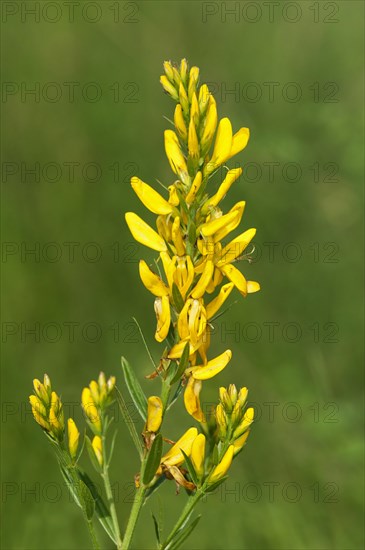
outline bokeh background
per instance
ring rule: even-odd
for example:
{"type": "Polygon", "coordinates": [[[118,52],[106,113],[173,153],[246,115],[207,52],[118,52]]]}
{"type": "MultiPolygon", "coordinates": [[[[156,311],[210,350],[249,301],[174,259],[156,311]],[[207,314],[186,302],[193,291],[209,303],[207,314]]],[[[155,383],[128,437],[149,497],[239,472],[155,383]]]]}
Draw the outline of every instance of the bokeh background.
{"type": "MultiPolygon", "coordinates": [[[[254,262],[241,265],[245,275],[262,283],[262,292],[238,301],[216,326],[212,354],[230,347],[234,352],[230,367],[204,386],[204,407],[216,401],[219,384],[248,385],[258,418],[245,451],[234,463],[228,483],[199,507],[204,517],[185,549],[363,549],[362,390],[362,189],[363,3],[357,1],[273,3],[249,2],[99,1],[76,4],[73,15],[65,2],[2,2],[3,87],[2,214],[3,229],[2,418],[3,549],[61,550],[91,547],[80,513],[68,496],[49,445],[29,414],[27,400],[33,378],[48,373],[70,412],[82,423],[78,407],[81,388],[101,370],[116,375],[121,386],[120,355],[125,355],[138,371],[146,392],[155,393],[158,385],[144,379],[151,367],[131,317],[137,317],[156,359],[162,350],[152,337],[155,325],[152,296],[142,287],[137,274],[138,258],[153,258],[148,250],[133,244],[124,221],[123,212],[133,209],[152,222],[128,186],[133,173],[150,183],[174,181],[163,150],[163,132],[173,111],[173,103],[161,90],[159,82],[163,60],[186,58],[201,69],[201,80],[212,84],[221,116],[230,116],[235,130],[244,125],[251,129],[250,145],[237,157],[245,172],[225,201],[225,208],[242,199],[247,201],[243,224],[258,229],[254,262]]],[[[133,476],[138,470],[136,454],[121,418],[116,416],[119,434],[112,470],[120,516],[124,525],[133,497],[133,476]]],[[[170,482],[145,507],[133,547],[140,549],[152,548],[154,535],[151,513],[164,509],[166,531],[172,526],[185,499],[170,482]]],[[[167,425],[166,435],[174,439],[191,424],[180,402],[167,425]]],[[[106,548],[112,547],[98,531],[106,548]]]]}

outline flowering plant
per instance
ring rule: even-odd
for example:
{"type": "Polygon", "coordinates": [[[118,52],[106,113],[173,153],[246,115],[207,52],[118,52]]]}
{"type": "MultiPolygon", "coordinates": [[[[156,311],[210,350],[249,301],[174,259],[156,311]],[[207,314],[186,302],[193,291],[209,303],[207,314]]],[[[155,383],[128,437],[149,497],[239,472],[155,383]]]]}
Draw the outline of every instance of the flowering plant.
{"type": "Polygon", "coordinates": [[[241,200],[224,215],[220,206],[226,194],[242,172],[241,168],[227,169],[225,163],[246,147],[249,137],[248,127],[233,133],[229,118],[218,119],[216,103],[206,84],[199,86],[199,68],[190,68],[184,58],[178,67],[168,62],[164,63],[165,74],[159,79],[165,91],[176,103],[174,114],[174,129],[165,130],[164,139],[166,155],[176,179],[168,188],[168,196],[164,197],[149,185],[137,177],[132,177],[130,184],[144,206],[157,216],[155,230],[134,212],[126,212],[126,221],[135,240],[160,254],[152,267],[141,259],[139,265],[139,273],[142,283],[155,296],[154,305],[157,322],[155,337],[164,347],[158,365],[152,360],[155,369],[147,378],[159,378],[161,385],[160,395],[146,396],[133,369],[123,356],[122,361],[124,384],[144,424],[142,434],[138,432],[129,415],[122,392],[116,386],[115,377],[106,378],[103,372],[82,391],[81,403],[92,437],[85,435],[80,446],[80,433],[72,417],[67,420],[67,444],[65,440],[64,412],[60,398],[52,389],[49,377],[45,374],[43,382],[34,379],[34,394],[29,397],[34,417],[55,449],[62,474],[76,502],[82,511],[89,529],[94,548],[99,548],[93,523],[96,516],[118,549],[129,549],[139,514],[148,497],[166,481],[171,480],[186,490],[188,497],[185,505],[171,532],[164,537],[157,519],[153,516],[158,549],[175,550],[187,539],[201,517],[191,518],[193,510],[201,498],[224,481],[233,460],[242,450],[247,440],[254,415],[253,408],[246,409],[247,388],[219,387],[219,402],[208,419],[201,408],[200,395],[203,383],[219,374],[230,362],[233,353],[228,349],[212,358],[209,353],[213,323],[234,288],[244,297],[261,289],[257,282],[247,280],[236,266],[238,260],[249,256],[246,250],[257,230],[249,229],[225,243],[227,236],[239,226],[246,203],[241,200]],[[119,405],[140,457],[139,471],[135,476],[136,494],[126,528],[122,531],[119,524],[109,478],[109,466],[113,451],[115,434],[109,443],[109,434],[113,419],[108,410],[115,399],[119,405]],[[175,443],[166,437],[162,422],[182,393],[186,410],[196,425],[189,427],[175,443]],[[104,483],[105,495],[101,494],[89,476],[79,465],[79,459],[85,445],[91,461],[104,483]],[[209,184],[213,175],[221,167],[227,172],[215,193],[211,193],[209,184]]]}

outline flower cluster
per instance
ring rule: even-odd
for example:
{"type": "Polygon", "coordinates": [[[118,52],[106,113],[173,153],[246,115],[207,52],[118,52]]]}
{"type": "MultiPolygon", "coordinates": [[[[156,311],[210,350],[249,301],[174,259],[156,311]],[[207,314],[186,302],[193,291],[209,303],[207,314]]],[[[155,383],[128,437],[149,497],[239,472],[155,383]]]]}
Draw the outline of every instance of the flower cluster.
{"type": "MultiPolygon", "coordinates": [[[[232,157],[244,149],[249,139],[249,128],[242,128],[233,134],[231,123],[228,118],[223,118],[218,122],[216,103],[206,84],[198,86],[199,70],[196,66],[189,69],[184,58],[178,69],[169,62],[164,63],[165,73],[160,80],[164,89],[177,103],[174,114],[174,129],[167,129],[164,134],[165,151],[172,170],[177,178],[168,188],[169,195],[165,198],[148,184],[136,177],[131,178],[132,188],[146,208],[157,215],[155,230],[133,212],[126,212],[126,221],[135,240],[158,252],[157,273],[142,259],[139,265],[139,273],[144,286],[156,297],[154,306],[157,319],[155,338],[159,342],[166,341],[167,348],[165,356],[169,361],[178,363],[181,359],[185,346],[188,345],[188,363],[183,374],[185,386],[184,400],[186,409],[197,420],[203,423],[204,417],[199,398],[203,381],[213,377],[225,368],[233,355],[229,349],[214,358],[208,358],[211,323],[235,286],[244,297],[261,289],[257,282],[247,280],[235,264],[240,259],[257,231],[253,228],[245,231],[226,243],[225,238],[239,226],[246,203],[240,200],[225,215],[219,206],[230,188],[243,172],[241,168],[228,169],[222,182],[214,194],[209,193],[208,182],[213,173],[232,157]],[[205,298],[214,293],[214,298],[205,298]]],[[[171,364],[165,361],[166,369],[171,364]]]]}

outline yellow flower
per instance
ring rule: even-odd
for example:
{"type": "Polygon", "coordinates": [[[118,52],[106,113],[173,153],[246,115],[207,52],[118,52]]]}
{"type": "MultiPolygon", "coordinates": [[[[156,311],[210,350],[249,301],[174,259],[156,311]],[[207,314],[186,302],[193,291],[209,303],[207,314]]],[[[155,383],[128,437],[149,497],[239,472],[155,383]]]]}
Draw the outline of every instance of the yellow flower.
{"type": "Polygon", "coordinates": [[[143,204],[152,212],[159,215],[166,215],[170,214],[173,210],[172,206],[157,192],[150,186],[135,176],[131,178],[131,185],[133,189],[143,204]]]}
{"type": "Polygon", "coordinates": [[[156,297],[154,306],[157,320],[157,326],[155,335],[155,339],[159,342],[162,342],[166,338],[168,334],[171,321],[171,316],[169,299],[167,295],[160,297],[156,297]]]}
{"type": "Polygon", "coordinates": [[[192,375],[195,380],[206,380],[212,378],[224,369],[230,361],[232,356],[232,352],[228,349],[220,355],[215,358],[211,360],[205,365],[190,367],[187,372],[192,375]]]}
{"type": "Polygon", "coordinates": [[[136,241],[137,241],[144,245],[157,251],[166,251],[167,247],[165,242],[163,238],[150,227],[147,223],[142,220],[139,216],[132,212],[126,212],[125,217],[126,221],[131,232],[136,241]]]}
{"type": "Polygon", "coordinates": [[[234,182],[241,176],[242,172],[242,168],[236,168],[228,171],[226,177],[220,185],[217,192],[207,201],[206,205],[204,205],[204,210],[207,207],[216,207],[225,196],[234,182]]]}
{"type": "Polygon", "coordinates": [[[174,100],[178,101],[179,97],[177,92],[174,86],[168,79],[164,74],[160,78],[160,82],[162,85],[164,89],[174,100]]]}
{"type": "Polygon", "coordinates": [[[156,396],[152,396],[148,398],[147,415],[147,431],[152,432],[157,432],[161,426],[163,414],[163,406],[160,397],[156,396]]]}
{"type": "Polygon", "coordinates": [[[229,445],[228,449],[222,459],[219,463],[215,468],[212,473],[209,477],[209,483],[212,484],[224,477],[231,465],[233,459],[234,453],[234,445],[229,445]]]}
{"type": "Polygon", "coordinates": [[[85,387],[82,392],[81,400],[83,409],[86,416],[94,433],[101,434],[102,430],[101,419],[97,408],[94,401],[89,387],[85,387]]]}
{"type": "Polygon", "coordinates": [[[181,105],[178,103],[175,109],[174,116],[174,121],[175,127],[179,135],[183,141],[186,141],[188,135],[186,125],[184,119],[181,105]]]}
{"type": "Polygon", "coordinates": [[[199,422],[205,422],[205,418],[203,412],[201,408],[199,395],[202,387],[202,380],[196,380],[192,377],[189,377],[188,382],[185,389],[184,396],[184,401],[185,407],[188,413],[199,422]]]}
{"type": "Polygon", "coordinates": [[[96,458],[101,468],[103,465],[103,455],[102,444],[102,440],[100,436],[97,435],[93,437],[92,443],[92,447],[96,458]]]}
{"type": "Polygon", "coordinates": [[[181,179],[185,184],[189,180],[187,167],[185,158],[181,150],[178,138],[176,134],[173,130],[165,130],[164,135],[164,139],[166,155],[169,161],[171,168],[175,174],[179,175],[181,179]]]}
{"type": "Polygon", "coordinates": [[[68,446],[70,454],[72,459],[75,459],[77,453],[79,442],[79,440],[80,434],[74,421],[72,418],[68,418],[68,446]]]}
{"type": "Polygon", "coordinates": [[[242,420],[238,426],[235,430],[233,435],[236,439],[240,437],[248,428],[252,423],[254,419],[254,410],[251,406],[251,408],[248,408],[242,420]]]}
{"type": "Polygon", "coordinates": [[[198,434],[197,428],[193,427],[188,429],[185,433],[169,450],[162,458],[161,461],[165,466],[175,466],[179,465],[183,463],[185,459],[183,453],[180,451],[183,450],[186,455],[190,456],[192,446],[194,441],[198,434]]]}
{"type": "Polygon", "coordinates": [[[145,287],[153,294],[158,297],[167,296],[169,293],[169,289],[160,278],[158,275],[153,272],[149,268],[144,260],[140,260],[139,265],[139,273],[142,281],[145,287]]]}
{"type": "Polygon", "coordinates": [[[237,439],[235,440],[233,444],[234,448],[234,456],[236,456],[242,449],[246,443],[250,430],[247,430],[246,432],[237,439]]]}
{"type": "Polygon", "coordinates": [[[198,476],[198,479],[202,477],[204,473],[205,449],[206,438],[205,438],[204,434],[199,434],[195,439],[192,446],[191,452],[191,456],[190,456],[194,469],[198,476]]]}

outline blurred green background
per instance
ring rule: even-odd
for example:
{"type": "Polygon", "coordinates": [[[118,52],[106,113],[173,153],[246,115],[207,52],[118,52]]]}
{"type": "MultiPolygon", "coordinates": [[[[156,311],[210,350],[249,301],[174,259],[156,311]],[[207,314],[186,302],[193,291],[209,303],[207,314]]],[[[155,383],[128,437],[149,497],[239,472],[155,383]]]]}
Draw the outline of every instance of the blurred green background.
{"type": "MultiPolygon", "coordinates": [[[[244,174],[225,201],[225,208],[242,199],[248,201],[242,228],[257,227],[255,262],[241,266],[245,275],[262,283],[262,292],[241,300],[216,324],[212,355],[229,347],[234,351],[231,366],[204,386],[203,402],[206,407],[217,400],[217,387],[231,382],[248,387],[259,416],[244,453],[234,463],[228,483],[199,507],[204,517],[185,549],[363,549],[362,390],[362,255],[361,210],[363,57],[363,2],[207,2],[77,2],[73,16],[66,2],[2,2],[3,87],[2,214],[3,229],[2,496],[3,513],[2,548],[7,549],[61,550],[91,547],[80,513],[68,496],[49,445],[29,414],[27,401],[33,378],[48,373],[71,414],[76,409],[82,387],[101,370],[116,375],[121,386],[120,355],[125,355],[138,371],[146,391],[156,393],[158,384],[144,380],[151,367],[131,317],[138,318],[156,359],[162,349],[153,339],[154,324],[153,299],[138,279],[138,258],[153,258],[149,250],[133,245],[122,215],[132,209],[152,223],[153,217],[139,204],[128,183],[134,173],[150,183],[174,181],[163,151],[163,133],[173,112],[173,103],[161,90],[159,82],[163,60],[186,58],[201,69],[201,80],[212,84],[221,116],[229,116],[236,131],[241,125],[251,128],[250,145],[236,158],[244,167],[244,174]]],[[[138,470],[137,457],[121,418],[117,418],[119,436],[112,471],[121,519],[125,523],[133,496],[133,476],[138,470]]],[[[172,525],[185,499],[170,482],[146,505],[134,542],[135,549],[151,548],[154,535],[150,511],[158,512],[160,501],[165,512],[166,532],[172,525]]],[[[175,439],[192,423],[180,403],[167,424],[166,435],[175,439]]]]}

